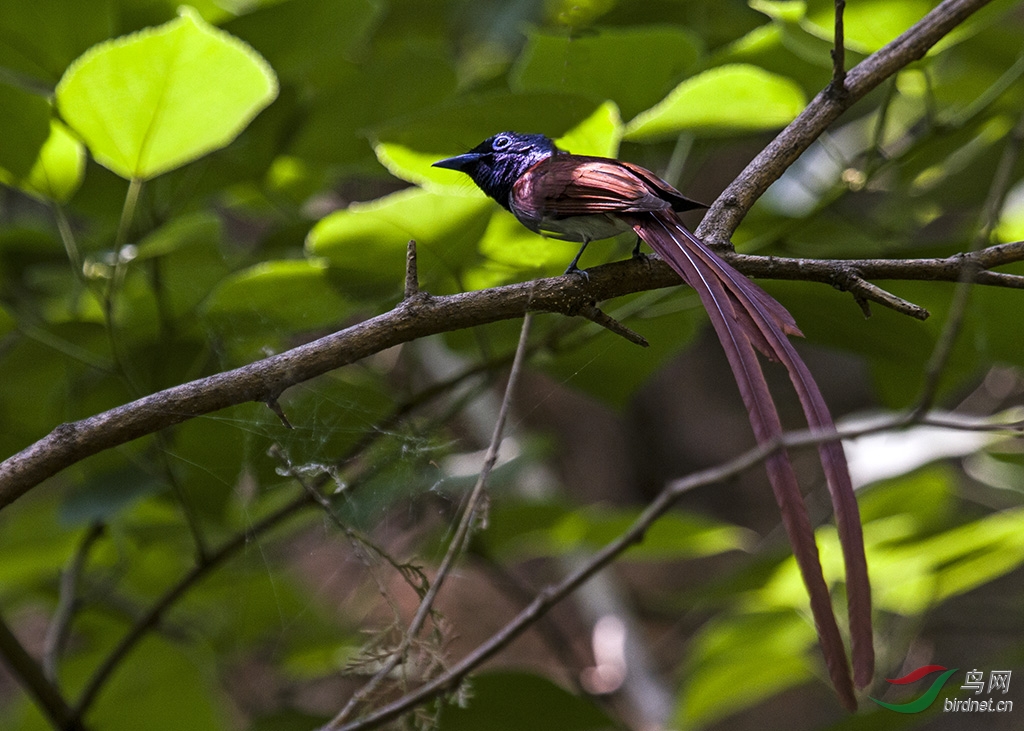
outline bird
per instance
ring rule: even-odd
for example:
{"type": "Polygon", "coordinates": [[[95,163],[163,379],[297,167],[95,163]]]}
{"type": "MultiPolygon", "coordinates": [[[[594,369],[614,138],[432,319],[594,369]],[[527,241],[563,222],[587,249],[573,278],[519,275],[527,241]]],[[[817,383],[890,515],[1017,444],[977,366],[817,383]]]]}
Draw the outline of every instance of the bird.
{"type": "Polygon", "coordinates": [[[855,711],[857,703],[852,684],[861,689],[870,683],[874,668],[870,590],[859,512],[843,448],[837,440],[824,440],[817,446],[828,485],[844,555],[853,678],[821,568],[812,527],[792,463],[785,449],[778,446],[784,432],[757,353],[786,367],[810,428],[825,433],[835,431],[834,421],[810,371],[788,338],[802,335],[793,317],[776,299],[728,263],[681,222],[678,213],[708,207],[687,197],[647,168],[612,158],[573,154],[562,150],[546,135],[505,131],[491,136],[466,153],[433,162],[433,166],[466,173],[483,192],[507,210],[528,229],[550,237],[582,244],[565,273],[579,273],[578,262],[590,242],[632,231],[637,237],[636,256],[641,240],[647,243],[699,296],[725,352],[759,444],[772,449],[764,463],[808,593],[819,640],[832,683],[843,706],[855,711]]]}

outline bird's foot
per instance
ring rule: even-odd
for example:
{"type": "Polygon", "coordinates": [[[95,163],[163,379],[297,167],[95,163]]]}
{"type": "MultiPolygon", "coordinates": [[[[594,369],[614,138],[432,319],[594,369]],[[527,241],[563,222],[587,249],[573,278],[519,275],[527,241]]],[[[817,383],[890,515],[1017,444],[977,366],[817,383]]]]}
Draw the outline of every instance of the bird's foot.
{"type": "Polygon", "coordinates": [[[579,268],[574,261],[569,265],[563,273],[565,275],[576,274],[582,276],[585,280],[589,282],[590,278],[589,273],[585,270],[579,268]]]}

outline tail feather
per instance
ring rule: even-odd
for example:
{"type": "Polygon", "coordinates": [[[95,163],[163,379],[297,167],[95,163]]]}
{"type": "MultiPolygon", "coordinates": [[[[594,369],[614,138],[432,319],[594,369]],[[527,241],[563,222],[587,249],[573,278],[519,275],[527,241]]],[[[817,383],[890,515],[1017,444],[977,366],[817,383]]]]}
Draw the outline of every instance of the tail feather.
{"type": "MultiPolygon", "coordinates": [[[[824,442],[818,448],[829,489],[844,554],[854,674],[857,687],[865,687],[873,676],[874,654],[872,639],[870,587],[864,553],[862,527],[844,450],[838,441],[824,442]]],[[[675,227],[707,266],[716,273],[758,329],[758,333],[772,350],[768,357],[782,362],[788,371],[810,427],[822,431],[833,431],[835,426],[821,392],[808,368],[784,333],[789,331],[781,325],[793,319],[782,305],[747,278],[737,272],[674,219],[662,224],[675,227]],[[786,317],[780,320],[777,311],[782,310],[786,317]]]]}
{"type": "MultiPolygon", "coordinates": [[[[681,224],[673,213],[666,211],[633,216],[630,222],[636,232],[698,292],[727,355],[759,443],[770,442],[782,433],[781,423],[754,349],[786,366],[811,428],[833,430],[834,425],[816,382],[786,336],[801,334],[789,312],[765,291],[730,266],[681,224]]],[[[781,450],[765,463],[808,591],[822,647],[836,691],[847,707],[855,707],[846,657],[821,569],[812,529],[789,457],[781,450]]],[[[830,490],[846,564],[854,675],[858,688],[870,682],[874,664],[870,609],[870,594],[859,514],[841,444],[833,440],[818,447],[830,490]]]]}

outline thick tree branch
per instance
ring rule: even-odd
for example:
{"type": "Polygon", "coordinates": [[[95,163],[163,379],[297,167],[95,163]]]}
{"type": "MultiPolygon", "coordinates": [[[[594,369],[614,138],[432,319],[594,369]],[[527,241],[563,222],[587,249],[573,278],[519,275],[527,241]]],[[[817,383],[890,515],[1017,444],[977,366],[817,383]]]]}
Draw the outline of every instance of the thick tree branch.
{"type": "MultiPolygon", "coordinates": [[[[680,285],[677,276],[661,261],[650,259],[618,262],[589,269],[589,280],[574,276],[561,276],[466,293],[435,297],[421,293],[388,312],[341,331],[252,364],[167,389],[88,418],[58,426],[50,434],[0,464],[0,509],[45,479],[88,456],[195,417],[246,402],[271,402],[289,387],[394,346],[423,337],[523,316],[528,311],[560,313],[566,315],[591,315],[593,303],[641,291],[680,285]]],[[[1024,260],[1024,242],[1016,242],[943,259],[818,260],[724,254],[745,275],[816,281],[839,287],[852,270],[862,279],[901,279],[957,282],[965,268],[984,268],[1024,260]]],[[[975,282],[1024,289],[1024,277],[981,271],[975,282]]]]}

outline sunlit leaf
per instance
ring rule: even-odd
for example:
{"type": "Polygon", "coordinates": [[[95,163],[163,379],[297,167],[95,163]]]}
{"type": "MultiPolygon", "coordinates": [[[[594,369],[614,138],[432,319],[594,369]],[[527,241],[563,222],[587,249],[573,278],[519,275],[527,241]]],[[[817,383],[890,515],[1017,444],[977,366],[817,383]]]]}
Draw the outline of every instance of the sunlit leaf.
{"type": "Polygon", "coordinates": [[[63,118],[85,141],[95,159],[122,177],[147,179],[181,166],[231,142],[257,113],[273,100],[277,92],[277,81],[270,67],[246,44],[204,22],[194,11],[184,10],[181,17],[166,24],[94,46],[69,67],[57,87],[56,98],[63,118]]]}
{"type": "MultiPolygon", "coordinates": [[[[844,36],[847,47],[862,52],[876,51],[925,16],[934,5],[926,0],[901,0],[897,3],[890,0],[860,0],[855,3],[847,3],[844,12],[844,36]]],[[[817,11],[809,13],[808,19],[824,37],[831,38],[834,31],[834,9],[830,4],[817,11]]]]}
{"type": "Polygon", "coordinates": [[[693,641],[686,662],[685,680],[675,714],[676,725],[681,728],[701,727],[750,707],[783,690],[810,681],[814,676],[808,651],[816,644],[813,624],[792,610],[726,616],[708,623],[693,641]]]}
{"type": "Polygon", "coordinates": [[[416,240],[419,253],[419,271],[427,287],[443,281],[473,261],[474,249],[491,214],[493,204],[481,196],[473,197],[447,196],[416,189],[399,192],[370,203],[356,204],[327,216],[314,226],[306,242],[310,254],[327,259],[336,270],[340,278],[362,293],[392,291],[403,282],[408,240],[416,240]]]}
{"type": "Polygon", "coordinates": [[[710,69],[681,83],[660,103],[638,115],[626,125],[626,139],[633,141],[646,141],[675,135],[683,131],[704,132],[749,131],[778,128],[792,121],[807,103],[802,89],[788,78],[745,64],[731,64],[710,69]]]}
{"type": "Polygon", "coordinates": [[[613,157],[617,154],[623,131],[623,126],[618,107],[612,102],[606,102],[598,107],[593,113],[577,125],[555,140],[558,148],[577,154],[613,157]]]}
{"type": "MultiPolygon", "coordinates": [[[[544,502],[506,504],[495,508],[493,532],[482,537],[497,553],[521,559],[534,556],[573,554],[583,551],[597,550],[623,533],[638,517],[640,511],[614,510],[607,508],[571,509],[567,506],[544,502]]],[[[644,535],[643,541],[628,550],[627,557],[636,560],[664,560],[687,557],[706,556],[736,550],[748,550],[754,542],[753,534],[741,528],[696,515],[676,512],[659,518],[644,535]]]]}

